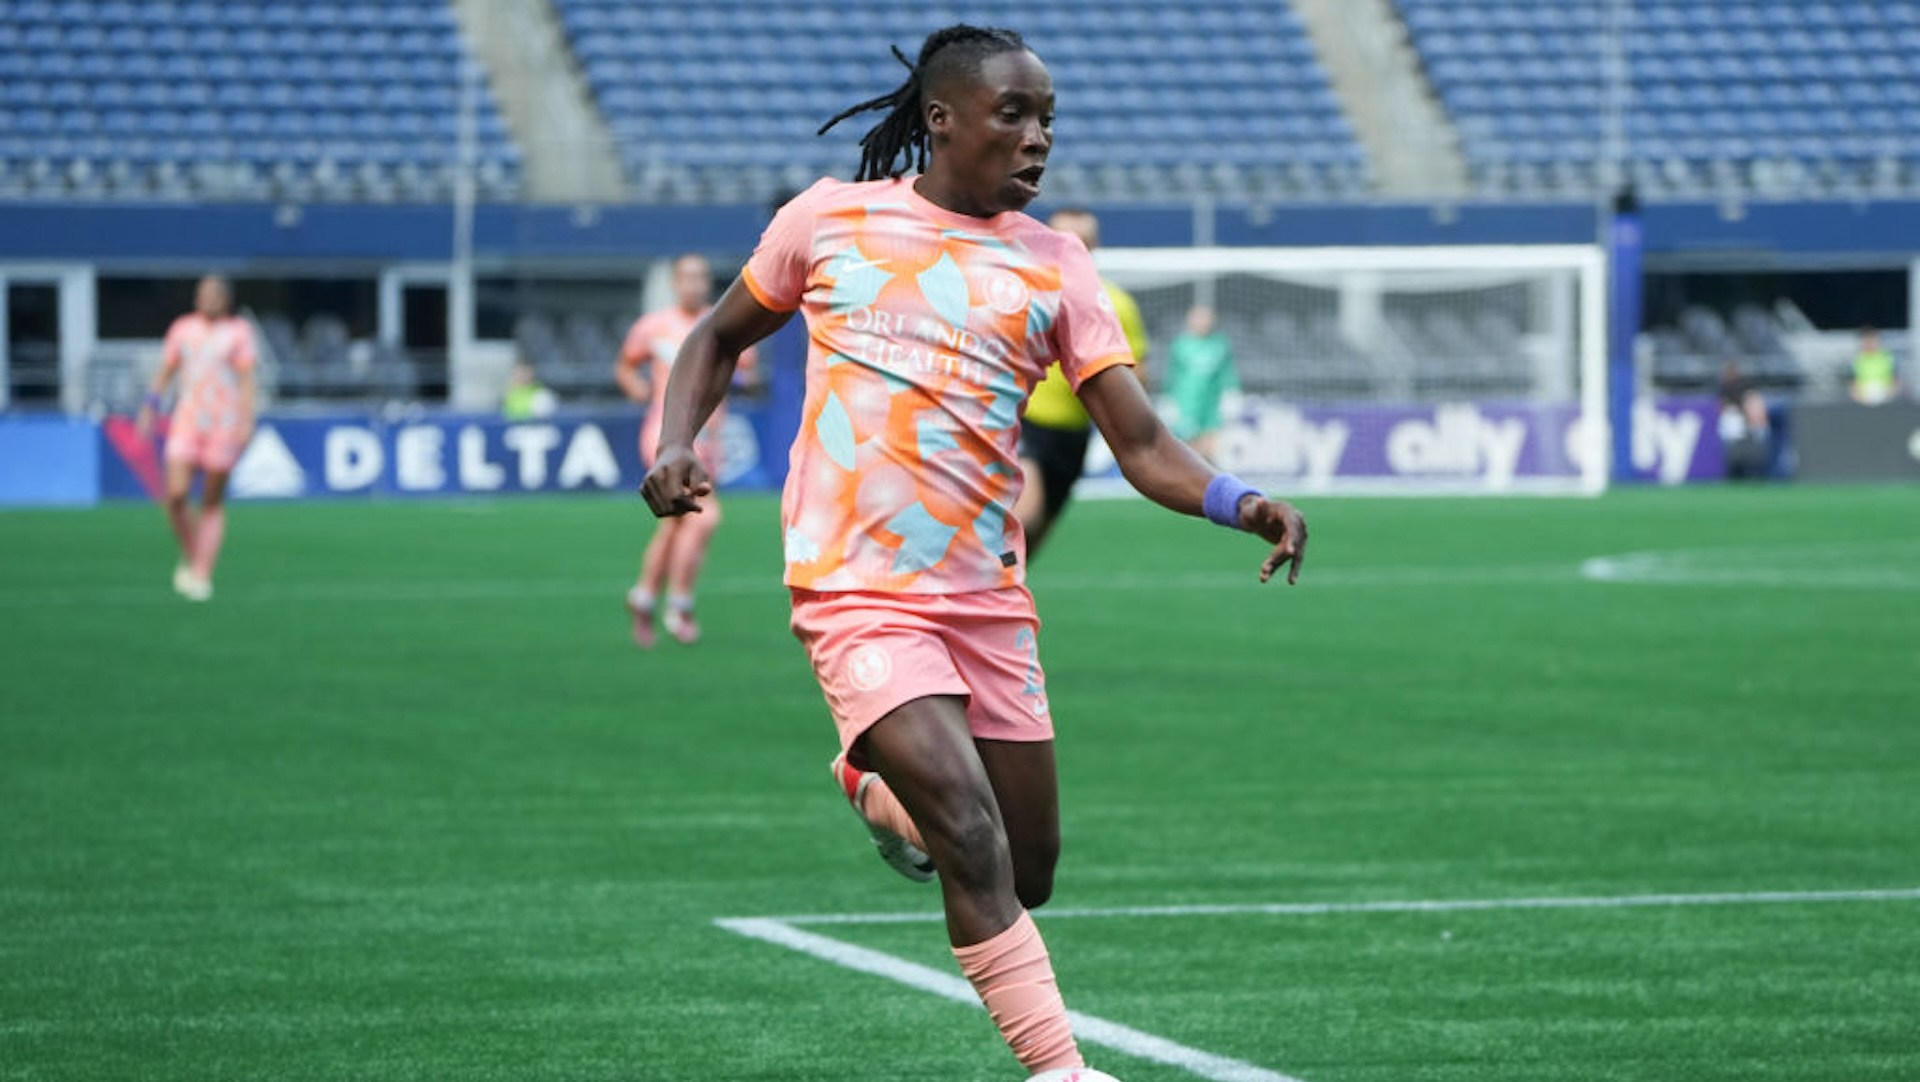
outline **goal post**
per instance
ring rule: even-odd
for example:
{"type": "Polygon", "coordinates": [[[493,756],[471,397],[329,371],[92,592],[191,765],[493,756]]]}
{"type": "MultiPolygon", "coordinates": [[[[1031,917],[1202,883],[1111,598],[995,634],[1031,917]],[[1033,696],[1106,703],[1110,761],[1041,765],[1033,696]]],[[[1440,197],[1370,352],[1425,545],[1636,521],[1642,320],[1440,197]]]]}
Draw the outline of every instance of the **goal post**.
{"type": "MultiPolygon", "coordinates": [[[[1180,394],[1169,386],[1170,362],[1196,308],[1210,309],[1214,331],[1228,343],[1239,391],[1225,395],[1217,417],[1187,418],[1175,428],[1192,437],[1195,423],[1215,426],[1204,439],[1220,467],[1276,491],[1371,494],[1597,494],[1607,485],[1605,257],[1597,245],[1419,247],[1100,249],[1095,260],[1104,279],[1127,290],[1139,305],[1150,343],[1146,371],[1149,390],[1171,422],[1179,422],[1180,394]]],[[[1109,454],[1098,445],[1088,465],[1092,491],[1124,488],[1109,454]]],[[[1189,342],[1182,355],[1205,356],[1189,342]]]]}

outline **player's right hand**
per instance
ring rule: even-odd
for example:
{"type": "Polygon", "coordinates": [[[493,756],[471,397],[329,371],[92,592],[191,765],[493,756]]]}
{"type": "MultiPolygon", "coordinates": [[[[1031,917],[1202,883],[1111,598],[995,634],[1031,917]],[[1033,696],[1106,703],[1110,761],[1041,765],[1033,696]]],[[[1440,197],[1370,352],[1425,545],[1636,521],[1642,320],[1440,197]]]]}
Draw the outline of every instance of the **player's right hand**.
{"type": "Polygon", "coordinates": [[[155,422],[154,412],[150,407],[142,406],[136,414],[135,425],[136,432],[140,439],[146,440],[151,438],[155,422]]]}
{"type": "Polygon", "coordinates": [[[702,510],[697,499],[713,493],[713,485],[690,447],[663,447],[659,451],[654,465],[641,484],[641,492],[652,512],[658,517],[671,517],[702,510]]]}
{"type": "Polygon", "coordinates": [[[1288,585],[1297,584],[1307,545],[1307,528],[1304,516],[1288,502],[1249,495],[1240,506],[1242,528],[1258,535],[1276,546],[1261,566],[1260,581],[1266,583],[1283,567],[1287,568],[1286,581],[1288,585]]]}

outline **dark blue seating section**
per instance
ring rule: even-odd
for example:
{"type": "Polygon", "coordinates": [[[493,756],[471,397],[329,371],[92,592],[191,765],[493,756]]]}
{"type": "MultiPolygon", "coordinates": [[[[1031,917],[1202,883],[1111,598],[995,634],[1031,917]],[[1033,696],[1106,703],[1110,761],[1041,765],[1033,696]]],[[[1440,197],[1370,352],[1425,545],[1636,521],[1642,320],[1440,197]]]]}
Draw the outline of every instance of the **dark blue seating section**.
{"type": "MultiPolygon", "coordinates": [[[[1637,0],[1624,6],[1624,67],[1629,88],[1619,130],[1627,176],[1653,195],[1839,196],[1920,191],[1920,4],[1905,0],[1637,0]]],[[[1577,0],[1396,0],[1433,84],[1459,130],[1472,173],[1480,189],[1494,196],[1585,194],[1606,188],[1608,18],[1612,3],[1577,0]]]]}
{"type": "Polygon", "coordinates": [[[803,186],[824,173],[848,176],[859,160],[858,138],[877,117],[856,118],[821,139],[813,131],[842,108],[893,89],[905,71],[887,52],[890,43],[913,55],[930,29],[959,20],[1018,28],[1051,69],[1059,101],[1055,152],[1046,188],[1053,198],[1182,198],[1203,191],[1307,197],[1362,194],[1368,178],[1362,156],[1299,22],[1285,2],[1059,0],[1046,4],[993,0],[957,7],[892,0],[730,0],[726,3],[635,3],[628,0],[554,0],[601,109],[613,129],[634,194],[649,199],[764,198],[776,190],[803,186]]]}
{"type": "MultiPolygon", "coordinates": [[[[464,47],[446,0],[361,0],[344,3],[297,3],[290,0],[0,0],[0,193],[24,197],[255,198],[422,200],[448,198],[457,157],[460,68],[464,47]]],[[[479,184],[483,197],[510,198],[519,186],[519,156],[502,127],[490,94],[483,90],[478,114],[479,184]]]]}
{"type": "MultiPolygon", "coordinates": [[[[1296,16],[1284,0],[987,0],[962,6],[889,0],[552,0],[618,146],[631,197],[652,201],[757,200],[854,167],[868,116],[818,139],[813,129],[847,104],[890,90],[903,74],[886,45],[914,51],[929,29],[960,19],[1019,27],[1052,68],[1060,98],[1056,153],[1047,188],[1053,199],[1366,198],[1368,167],[1296,16]]],[[[1625,175],[1649,196],[1855,197],[1920,192],[1920,4],[1910,0],[1638,0],[1625,4],[1624,65],[1629,91],[1617,128],[1609,123],[1606,48],[1610,0],[1394,0],[1431,81],[1458,130],[1476,190],[1493,198],[1583,198],[1611,187],[1609,136],[1617,130],[1625,175]]],[[[447,200],[453,191],[463,47],[448,0],[0,0],[0,198],[447,200]]],[[[520,193],[520,158],[483,86],[478,117],[479,195],[509,200],[520,193]]]]}

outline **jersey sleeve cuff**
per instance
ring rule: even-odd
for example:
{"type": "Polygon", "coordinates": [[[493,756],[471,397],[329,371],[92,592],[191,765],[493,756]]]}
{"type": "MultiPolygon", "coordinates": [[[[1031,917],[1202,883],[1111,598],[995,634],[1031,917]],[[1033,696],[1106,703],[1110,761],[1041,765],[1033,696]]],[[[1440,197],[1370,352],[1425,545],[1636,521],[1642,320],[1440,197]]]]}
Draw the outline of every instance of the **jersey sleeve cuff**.
{"type": "Polygon", "coordinates": [[[783,304],[773,298],[757,280],[750,267],[742,269],[740,279],[757,303],[768,310],[779,313],[790,313],[797,310],[798,305],[783,304]]]}
{"type": "Polygon", "coordinates": [[[1073,376],[1071,382],[1076,393],[1087,380],[1108,369],[1119,366],[1132,366],[1136,363],[1129,353],[1117,352],[1103,356],[1088,364],[1078,367],[1073,376]]]}

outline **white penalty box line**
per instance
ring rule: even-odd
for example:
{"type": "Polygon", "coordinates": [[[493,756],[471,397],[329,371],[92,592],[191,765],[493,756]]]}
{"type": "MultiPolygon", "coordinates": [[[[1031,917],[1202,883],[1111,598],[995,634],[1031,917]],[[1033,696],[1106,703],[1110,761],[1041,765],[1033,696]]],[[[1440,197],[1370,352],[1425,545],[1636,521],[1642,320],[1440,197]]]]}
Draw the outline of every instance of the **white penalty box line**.
{"type": "MultiPolygon", "coordinates": [[[[1045,920],[1259,916],[1308,916],[1393,913],[1418,914],[1540,910],[1568,910],[1896,902],[1920,901],[1920,887],[1823,891],[1783,891],[1380,901],[1169,905],[1047,910],[1045,920]]],[[[807,930],[802,926],[871,925],[944,922],[940,911],[823,914],[718,919],[713,923],[726,931],[804,954],[845,969],[880,977],[975,1009],[982,1006],[973,988],[958,976],[807,930]]],[[[1179,1069],[1210,1082],[1303,1082],[1293,1076],[1191,1047],[1131,1027],[1080,1012],[1069,1012],[1074,1032],[1082,1042],[1179,1069]]]]}
{"type": "MultiPolygon", "coordinates": [[[[765,918],[727,918],[714,921],[719,927],[739,935],[780,946],[850,970],[876,976],[958,1003],[979,1009],[983,1007],[973,987],[963,978],[887,954],[798,928],[782,920],[765,918]]],[[[1210,1082],[1298,1082],[1302,1080],[1245,1062],[1199,1050],[1125,1025],[1076,1011],[1069,1011],[1069,1020],[1076,1038],[1083,1043],[1101,1046],[1127,1055],[1178,1068],[1210,1082]]]]}

